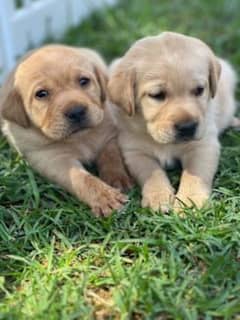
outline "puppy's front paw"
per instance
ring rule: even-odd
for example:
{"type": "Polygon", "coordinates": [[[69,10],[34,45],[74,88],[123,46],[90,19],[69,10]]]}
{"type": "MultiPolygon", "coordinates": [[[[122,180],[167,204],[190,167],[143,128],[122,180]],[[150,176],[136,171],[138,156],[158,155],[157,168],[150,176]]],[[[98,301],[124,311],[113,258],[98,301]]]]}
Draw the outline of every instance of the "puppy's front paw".
{"type": "Polygon", "coordinates": [[[96,195],[94,195],[94,201],[92,201],[91,205],[90,205],[93,212],[96,216],[102,216],[106,217],[110,215],[111,215],[112,211],[121,209],[121,208],[127,200],[127,197],[124,195],[118,190],[110,187],[104,184],[103,183],[101,187],[98,191],[96,195]]]}
{"type": "Polygon", "coordinates": [[[113,187],[122,191],[127,191],[131,189],[134,185],[133,179],[130,177],[124,169],[120,169],[116,168],[116,169],[100,174],[100,178],[109,185],[113,187]]]}
{"type": "Polygon", "coordinates": [[[161,210],[163,212],[168,212],[171,208],[173,204],[174,199],[174,195],[173,190],[165,189],[167,190],[154,190],[146,184],[143,189],[142,196],[142,207],[150,207],[152,210],[157,211],[161,210]]]}
{"type": "Polygon", "coordinates": [[[198,189],[200,190],[194,190],[190,193],[177,193],[176,198],[174,204],[174,211],[179,212],[177,213],[182,213],[184,206],[191,207],[195,206],[198,208],[202,208],[207,201],[209,197],[209,192],[203,189],[203,190],[198,189]]]}

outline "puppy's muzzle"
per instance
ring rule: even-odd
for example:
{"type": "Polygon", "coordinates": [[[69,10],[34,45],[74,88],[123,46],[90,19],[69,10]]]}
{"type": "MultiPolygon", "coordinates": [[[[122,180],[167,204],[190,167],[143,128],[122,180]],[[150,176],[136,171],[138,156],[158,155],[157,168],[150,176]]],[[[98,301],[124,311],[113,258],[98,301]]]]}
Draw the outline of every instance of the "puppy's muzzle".
{"type": "Polygon", "coordinates": [[[188,121],[186,122],[182,122],[175,124],[176,138],[180,141],[187,141],[193,139],[196,133],[198,125],[198,122],[196,121],[188,121]]]}
{"type": "Polygon", "coordinates": [[[84,106],[80,105],[72,107],[70,110],[69,110],[64,113],[65,116],[70,125],[73,129],[75,131],[82,129],[87,127],[88,125],[87,108],[84,106]]]}

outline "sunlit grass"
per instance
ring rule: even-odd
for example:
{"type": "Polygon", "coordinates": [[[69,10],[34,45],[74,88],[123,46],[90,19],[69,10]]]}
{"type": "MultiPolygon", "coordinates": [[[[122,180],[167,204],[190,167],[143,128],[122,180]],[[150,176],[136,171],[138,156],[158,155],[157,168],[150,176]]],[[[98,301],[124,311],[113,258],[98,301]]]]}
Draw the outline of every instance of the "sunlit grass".
{"type": "MultiPolygon", "coordinates": [[[[129,193],[130,201],[122,212],[103,220],[94,218],[87,206],[79,202],[61,189],[40,177],[9,147],[3,137],[0,142],[0,319],[24,320],[29,319],[81,319],[237,319],[240,315],[240,134],[230,131],[222,138],[223,144],[220,166],[215,180],[212,207],[197,211],[186,210],[186,218],[182,219],[173,214],[165,215],[140,208],[140,191],[136,188],[129,193]]],[[[115,9],[110,9],[94,14],[80,26],[68,32],[62,42],[73,45],[92,47],[100,51],[108,61],[122,54],[137,38],[165,30],[174,30],[199,37],[212,46],[216,53],[229,59],[240,72],[240,2],[236,0],[201,1],[193,0],[134,0],[124,1],[115,9]]]]}

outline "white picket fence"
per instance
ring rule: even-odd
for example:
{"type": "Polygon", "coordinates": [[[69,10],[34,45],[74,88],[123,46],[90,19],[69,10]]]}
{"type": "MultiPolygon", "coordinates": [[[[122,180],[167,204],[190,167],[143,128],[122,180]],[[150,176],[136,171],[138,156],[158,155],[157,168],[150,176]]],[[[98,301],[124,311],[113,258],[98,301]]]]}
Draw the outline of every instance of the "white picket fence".
{"type": "Polygon", "coordinates": [[[31,48],[39,46],[43,41],[50,37],[56,39],[60,38],[69,27],[79,24],[81,20],[94,10],[98,10],[105,5],[113,5],[117,0],[0,0],[0,83],[6,74],[14,65],[18,58],[31,48]]]}

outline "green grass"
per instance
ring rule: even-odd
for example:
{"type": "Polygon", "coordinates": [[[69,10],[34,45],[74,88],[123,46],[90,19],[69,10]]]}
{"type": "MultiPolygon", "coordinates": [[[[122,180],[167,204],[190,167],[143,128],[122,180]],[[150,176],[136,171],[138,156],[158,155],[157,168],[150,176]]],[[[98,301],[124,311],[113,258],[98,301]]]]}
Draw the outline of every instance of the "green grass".
{"type": "MultiPolygon", "coordinates": [[[[27,320],[52,319],[135,319],[240,319],[240,134],[230,131],[222,138],[223,144],[220,166],[215,180],[212,207],[197,211],[186,210],[187,218],[181,219],[175,214],[165,215],[140,208],[140,193],[138,189],[132,190],[129,195],[131,199],[124,210],[107,219],[94,218],[88,208],[56,186],[51,184],[30,169],[24,161],[10,148],[4,138],[0,139],[0,319],[27,320]]],[[[87,46],[97,49],[110,61],[113,57],[121,55],[135,39],[168,29],[200,37],[212,46],[216,53],[228,58],[240,72],[240,2],[236,0],[160,0],[125,0],[115,9],[110,9],[94,14],[77,28],[68,32],[63,40],[66,44],[87,46]]]]}

